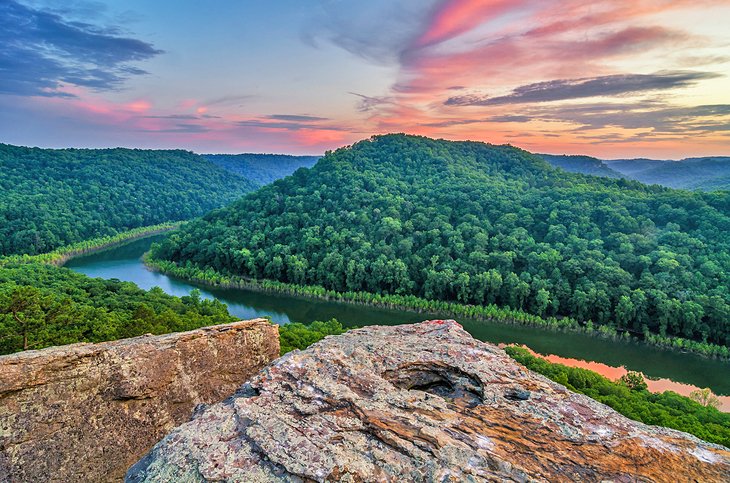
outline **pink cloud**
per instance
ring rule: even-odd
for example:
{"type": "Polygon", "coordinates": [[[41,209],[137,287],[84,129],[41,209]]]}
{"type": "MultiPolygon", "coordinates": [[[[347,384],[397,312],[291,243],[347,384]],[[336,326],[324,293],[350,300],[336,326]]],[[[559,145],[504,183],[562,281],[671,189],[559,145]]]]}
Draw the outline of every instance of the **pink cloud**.
{"type": "MultiPolygon", "coordinates": [[[[445,105],[445,101],[454,95],[454,86],[459,86],[459,95],[483,98],[504,96],[522,86],[559,79],[599,78],[619,74],[651,73],[647,72],[622,71],[620,67],[630,61],[666,59],[668,69],[674,68],[670,57],[684,49],[692,50],[707,41],[700,31],[680,30],[662,23],[667,14],[679,15],[682,9],[696,10],[724,4],[721,0],[641,0],[606,0],[588,3],[576,0],[446,0],[439,5],[401,57],[399,78],[392,88],[389,103],[375,106],[369,113],[369,120],[376,131],[400,131],[456,139],[470,138],[496,142],[517,140],[530,149],[579,152],[600,150],[625,153],[634,148],[650,152],[663,152],[677,145],[677,133],[663,134],[664,125],[631,130],[617,126],[596,129],[587,125],[584,130],[595,130],[595,137],[589,139],[575,133],[576,123],[562,119],[552,119],[548,116],[528,116],[528,106],[503,105],[463,106],[445,105]],[[531,120],[517,123],[495,122],[489,119],[510,119],[510,115],[531,120]]],[[[719,144],[728,140],[726,133],[709,131],[692,133],[694,152],[717,152],[719,144]]],[[[632,93],[638,102],[643,94],[632,93]]]]}

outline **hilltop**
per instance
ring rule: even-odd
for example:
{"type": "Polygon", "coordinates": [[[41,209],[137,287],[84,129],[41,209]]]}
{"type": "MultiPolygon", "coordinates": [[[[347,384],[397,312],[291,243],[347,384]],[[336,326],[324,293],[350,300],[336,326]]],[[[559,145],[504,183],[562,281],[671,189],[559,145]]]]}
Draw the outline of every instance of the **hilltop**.
{"type": "Polygon", "coordinates": [[[571,172],[614,178],[623,177],[639,181],[646,184],[657,184],[668,187],[681,189],[709,191],[730,189],[730,157],[723,156],[687,158],[678,161],[641,158],[625,159],[612,159],[604,160],[589,156],[577,155],[562,155],[538,154],[552,165],[571,172]]]}
{"type": "Polygon", "coordinates": [[[482,305],[497,304],[543,316],[571,316],[592,326],[603,325],[625,330],[673,335],[725,345],[730,338],[730,239],[730,193],[694,193],[644,185],[634,181],[578,175],[555,169],[542,159],[518,148],[473,142],[454,142],[402,135],[378,136],[326,154],[312,169],[298,171],[184,227],[152,252],[155,259],[169,260],[190,272],[210,270],[257,279],[271,279],[299,285],[319,285],[331,290],[419,296],[428,299],[482,305]]]}
{"type": "Polygon", "coordinates": [[[553,166],[563,169],[570,172],[596,176],[601,176],[611,178],[621,178],[625,176],[611,168],[601,160],[590,156],[580,155],[564,155],[538,154],[536,155],[542,158],[553,166]]]}

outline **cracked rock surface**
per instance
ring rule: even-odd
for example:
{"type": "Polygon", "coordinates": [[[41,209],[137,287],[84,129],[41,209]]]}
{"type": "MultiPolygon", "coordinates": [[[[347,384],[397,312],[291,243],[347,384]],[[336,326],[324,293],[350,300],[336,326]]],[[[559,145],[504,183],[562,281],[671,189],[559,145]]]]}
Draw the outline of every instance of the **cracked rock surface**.
{"type": "Polygon", "coordinates": [[[730,451],[678,431],[645,425],[628,419],[600,403],[570,391],[518,365],[496,346],[475,340],[454,321],[435,320],[412,325],[367,327],[326,339],[301,352],[293,352],[269,365],[229,398],[198,413],[193,420],[171,431],[151,452],[128,471],[127,482],[135,482],[406,481],[730,481],[730,451]]]}
{"type": "Polygon", "coordinates": [[[279,355],[278,329],[266,320],[256,319],[160,336],[145,336],[97,344],[82,343],[24,352],[0,357],[0,483],[53,482],[101,482],[122,480],[128,468],[174,427],[189,420],[196,405],[218,402],[229,396],[240,385],[279,355]]]}

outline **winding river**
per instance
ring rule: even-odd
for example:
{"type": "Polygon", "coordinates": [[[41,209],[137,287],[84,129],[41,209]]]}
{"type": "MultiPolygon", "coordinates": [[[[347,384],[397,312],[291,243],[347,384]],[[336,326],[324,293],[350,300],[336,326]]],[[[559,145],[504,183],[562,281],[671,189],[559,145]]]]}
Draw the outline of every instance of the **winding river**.
{"type": "MultiPolygon", "coordinates": [[[[499,344],[517,343],[525,345],[554,362],[591,369],[615,380],[628,370],[641,371],[647,376],[650,391],[672,390],[685,395],[697,387],[708,387],[721,396],[722,410],[730,412],[730,363],[705,359],[698,356],[659,349],[636,343],[609,341],[581,334],[553,332],[536,328],[460,319],[460,323],[476,338],[499,344]]],[[[89,276],[130,281],[145,289],[157,286],[167,293],[179,296],[186,295],[194,288],[200,289],[204,297],[218,299],[227,304],[230,312],[241,319],[269,316],[275,323],[306,322],[336,318],[345,326],[358,326],[374,324],[390,325],[415,322],[427,319],[428,315],[356,305],[307,299],[275,294],[265,294],[246,290],[216,289],[200,286],[180,279],[149,271],[141,261],[141,256],[149,249],[150,245],[165,235],[160,235],[137,240],[99,252],[75,258],[66,263],[66,267],[89,276]]]]}

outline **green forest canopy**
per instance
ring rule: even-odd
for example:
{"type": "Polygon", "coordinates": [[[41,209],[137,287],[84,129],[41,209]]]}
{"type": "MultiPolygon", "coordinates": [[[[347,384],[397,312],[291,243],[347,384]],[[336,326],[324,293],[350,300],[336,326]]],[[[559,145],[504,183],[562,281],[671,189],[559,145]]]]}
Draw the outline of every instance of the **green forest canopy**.
{"type": "Polygon", "coordinates": [[[79,342],[98,342],[136,336],[148,333],[158,334],[195,329],[199,327],[232,322],[238,319],[229,314],[226,305],[218,301],[202,300],[198,291],[180,298],[167,295],[159,287],[146,291],[129,282],[91,278],[64,268],[40,264],[19,264],[0,267],[0,354],[79,342]]]}
{"type": "Polygon", "coordinates": [[[0,144],[0,255],[47,252],[59,247],[84,240],[114,234],[133,228],[166,222],[189,219],[231,202],[255,187],[251,182],[214,165],[198,155],[181,150],[95,149],[39,149],[0,144]]]}
{"type": "Polygon", "coordinates": [[[329,289],[416,295],[471,304],[500,304],[542,315],[570,315],[578,319],[635,331],[648,330],[727,345],[730,340],[730,236],[730,192],[691,193],[620,179],[597,178],[553,169],[543,160],[517,148],[472,142],[452,142],[405,135],[384,135],[327,154],[314,168],[294,173],[184,227],[155,249],[154,257],[226,273],[300,284],[319,284],[329,289]]]}

